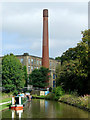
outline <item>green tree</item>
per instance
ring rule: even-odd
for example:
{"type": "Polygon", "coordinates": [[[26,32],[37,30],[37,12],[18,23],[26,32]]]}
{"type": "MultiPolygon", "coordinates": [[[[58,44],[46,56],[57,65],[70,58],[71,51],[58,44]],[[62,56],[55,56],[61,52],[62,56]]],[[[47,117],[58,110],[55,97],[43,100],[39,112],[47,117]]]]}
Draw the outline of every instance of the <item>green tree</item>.
{"type": "Polygon", "coordinates": [[[8,55],[5,55],[2,60],[2,86],[5,87],[7,93],[8,92],[14,91],[18,90],[24,86],[24,82],[25,82],[24,78],[24,74],[23,70],[22,65],[19,60],[20,59],[18,59],[12,54],[8,55]]]}
{"type": "Polygon", "coordinates": [[[29,84],[33,85],[35,87],[39,87],[43,88],[47,86],[48,84],[48,82],[46,81],[48,81],[50,76],[49,73],[50,72],[49,69],[42,67],[40,69],[36,69],[32,71],[32,72],[29,76],[29,82],[30,80],[29,84]]]}
{"type": "Polygon", "coordinates": [[[89,93],[90,89],[90,84],[88,76],[89,70],[89,64],[90,66],[89,57],[90,49],[88,44],[90,41],[90,29],[88,30],[86,30],[82,32],[83,38],[82,36],[82,40],[78,43],[76,47],[72,48],[70,48],[65,52],[63,54],[60,58],[58,57],[61,61],[62,63],[60,69],[58,65],[58,68],[56,70],[57,77],[57,81],[56,82],[57,86],[60,85],[64,86],[63,87],[66,91],[70,90],[75,91],[73,90],[77,90],[79,94],[84,94],[89,93]]]}
{"type": "Polygon", "coordinates": [[[80,90],[82,90],[84,84],[82,83],[84,82],[80,76],[79,77],[77,73],[79,72],[78,71],[79,61],[77,60],[73,60],[75,61],[71,60],[68,62],[69,61],[65,61],[61,67],[61,70],[60,68],[57,75],[56,84],[58,86],[62,86],[65,91],[70,91],[68,90],[72,91],[76,91],[81,92],[80,90]]]}
{"type": "Polygon", "coordinates": [[[27,73],[27,67],[25,65],[23,68],[25,79],[25,86],[27,87],[28,76],[27,73]]]}

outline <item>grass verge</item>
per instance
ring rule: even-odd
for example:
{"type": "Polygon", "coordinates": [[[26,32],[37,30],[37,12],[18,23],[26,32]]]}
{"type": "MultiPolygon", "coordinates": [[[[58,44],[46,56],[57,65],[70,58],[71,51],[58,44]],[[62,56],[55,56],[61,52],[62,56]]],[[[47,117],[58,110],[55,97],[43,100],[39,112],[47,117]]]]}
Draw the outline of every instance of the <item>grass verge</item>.
{"type": "Polygon", "coordinates": [[[77,97],[79,96],[69,95],[71,94],[66,94],[62,96],[61,96],[59,100],[57,101],[62,102],[67,103],[67,104],[75,106],[86,110],[90,111],[90,106],[89,102],[90,96],[89,95],[81,96],[77,97]]]}
{"type": "Polygon", "coordinates": [[[32,95],[33,98],[41,99],[45,99],[45,96],[41,95],[43,96],[32,95]]]}
{"type": "Polygon", "coordinates": [[[8,103],[6,104],[0,105],[0,111],[1,111],[5,109],[10,107],[8,106],[12,103],[8,103]]]}
{"type": "Polygon", "coordinates": [[[0,99],[0,103],[11,101],[11,97],[7,98],[5,98],[1,100],[0,99]]]}

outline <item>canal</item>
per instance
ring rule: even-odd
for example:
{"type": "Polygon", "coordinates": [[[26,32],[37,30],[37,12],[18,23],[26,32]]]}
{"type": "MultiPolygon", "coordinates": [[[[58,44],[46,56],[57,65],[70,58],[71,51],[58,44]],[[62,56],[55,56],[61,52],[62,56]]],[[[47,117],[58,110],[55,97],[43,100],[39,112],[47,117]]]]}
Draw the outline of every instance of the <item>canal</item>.
{"type": "Polygon", "coordinates": [[[52,101],[40,99],[33,99],[32,101],[27,103],[23,110],[24,111],[13,111],[9,109],[8,109],[2,112],[2,118],[88,118],[90,115],[90,113],[81,109],[75,107],[62,103],[56,101],[52,101]]]}

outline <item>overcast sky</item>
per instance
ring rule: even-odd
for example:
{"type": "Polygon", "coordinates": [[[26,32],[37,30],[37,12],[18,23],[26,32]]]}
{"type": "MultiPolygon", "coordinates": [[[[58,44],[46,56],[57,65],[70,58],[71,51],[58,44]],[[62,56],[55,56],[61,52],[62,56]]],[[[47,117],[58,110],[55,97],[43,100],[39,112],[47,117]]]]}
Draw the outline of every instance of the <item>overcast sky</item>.
{"type": "Polygon", "coordinates": [[[63,52],[65,52],[68,48],[75,47],[82,37],[81,32],[82,31],[86,29],[88,29],[88,3],[83,2],[73,3],[75,2],[70,3],[72,2],[65,3],[67,2],[51,3],[30,3],[26,2],[22,3],[22,2],[11,3],[7,2],[9,3],[3,3],[2,6],[2,55],[12,53],[16,55],[18,54],[21,55],[26,52],[32,55],[41,57],[42,55],[42,43],[43,23],[43,9],[48,9],[49,15],[48,21],[49,25],[49,55],[54,58],[57,56],[61,56],[63,52]]]}

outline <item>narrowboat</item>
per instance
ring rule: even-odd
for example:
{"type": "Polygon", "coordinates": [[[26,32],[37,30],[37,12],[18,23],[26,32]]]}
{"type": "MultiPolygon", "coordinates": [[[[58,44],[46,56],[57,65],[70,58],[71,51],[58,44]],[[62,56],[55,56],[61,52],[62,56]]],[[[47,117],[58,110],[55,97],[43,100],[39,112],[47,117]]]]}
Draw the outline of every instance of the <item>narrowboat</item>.
{"type": "Polygon", "coordinates": [[[19,110],[23,109],[23,107],[26,101],[26,98],[19,96],[14,96],[13,95],[11,104],[10,108],[13,110],[19,110]]]}

